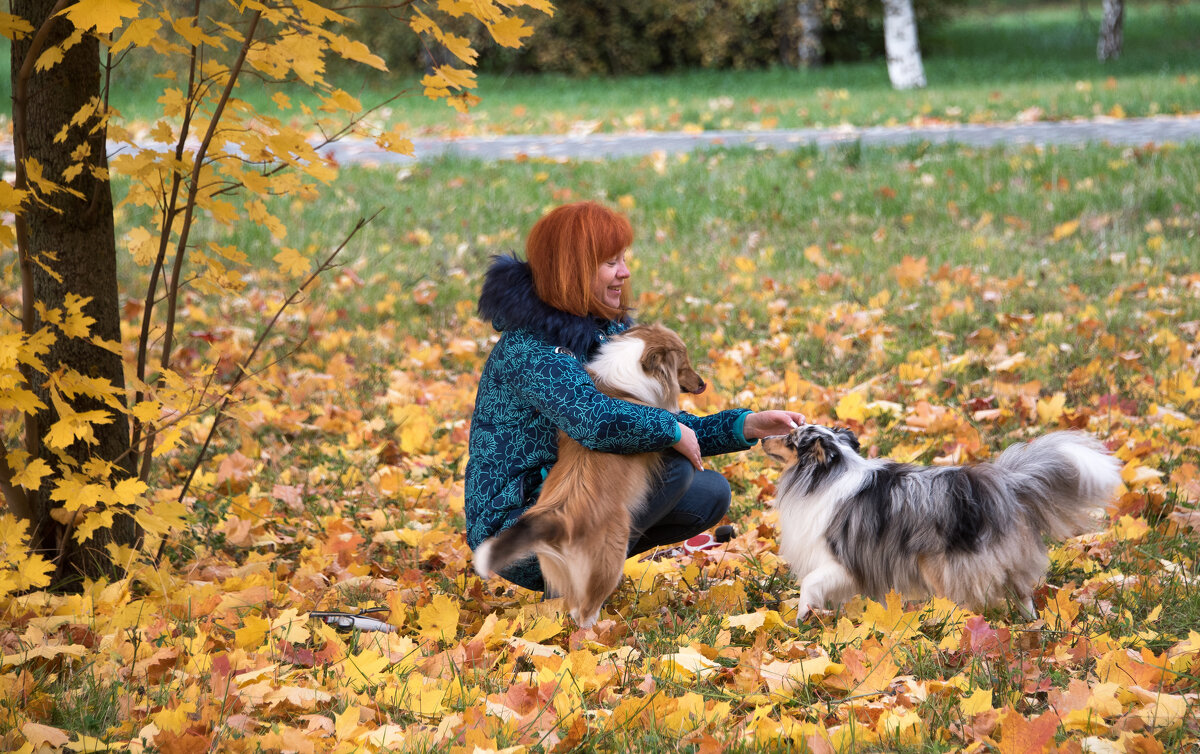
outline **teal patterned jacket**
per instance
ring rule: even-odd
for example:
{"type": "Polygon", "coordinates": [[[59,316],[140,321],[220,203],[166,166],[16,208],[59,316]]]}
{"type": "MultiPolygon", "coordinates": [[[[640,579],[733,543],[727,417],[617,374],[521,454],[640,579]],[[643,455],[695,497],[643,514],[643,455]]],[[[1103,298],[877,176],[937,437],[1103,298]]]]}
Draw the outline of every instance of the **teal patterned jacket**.
{"type": "MultiPolygon", "coordinates": [[[[634,453],[664,450],[679,442],[679,423],[694,429],[704,456],[743,450],[753,446],[741,432],[747,409],[734,409],[703,417],[642,406],[607,397],[597,390],[583,366],[600,343],[632,325],[628,319],[610,321],[579,317],[551,308],[535,296],[528,264],[511,256],[495,257],[485,279],[479,305],[480,312],[501,334],[481,373],[471,425],[465,484],[465,508],[468,544],[472,548],[515,522],[522,512],[535,503],[542,480],[556,459],[559,429],[587,448],[605,452],[634,453]]],[[[507,578],[532,589],[542,589],[542,579],[535,560],[505,570],[507,578]]]]}

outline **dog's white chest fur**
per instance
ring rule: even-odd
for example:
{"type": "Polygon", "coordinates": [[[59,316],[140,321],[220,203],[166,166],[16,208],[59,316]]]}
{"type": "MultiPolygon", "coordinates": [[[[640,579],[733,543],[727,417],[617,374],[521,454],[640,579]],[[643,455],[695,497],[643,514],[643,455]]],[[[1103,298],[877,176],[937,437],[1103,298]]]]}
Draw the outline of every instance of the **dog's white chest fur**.
{"type": "Polygon", "coordinates": [[[643,371],[641,360],[647,344],[639,338],[624,338],[610,341],[604,344],[588,364],[588,370],[611,386],[624,390],[647,405],[655,406],[678,413],[678,405],[665,405],[667,391],[661,381],[643,371]]]}
{"type": "Polygon", "coordinates": [[[799,580],[822,565],[832,560],[833,555],[824,536],[833,512],[832,508],[818,506],[818,499],[806,497],[787,502],[779,507],[779,524],[780,534],[779,553],[787,563],[794,577],[799,580]]]}
{"type": "Polygon", "coordinates": [[[840,502],[858,491],[864,483],[863,464],[857,456],[850,456],[848,462],[851,468],[847,469],[831,484],[821,486],[814,494],[792,494],[778,500],[781,536],[780,553],[788,563],[793,574],[799,579],[834,559],[826,537],[832,517],[837,513],[840,502]]]}

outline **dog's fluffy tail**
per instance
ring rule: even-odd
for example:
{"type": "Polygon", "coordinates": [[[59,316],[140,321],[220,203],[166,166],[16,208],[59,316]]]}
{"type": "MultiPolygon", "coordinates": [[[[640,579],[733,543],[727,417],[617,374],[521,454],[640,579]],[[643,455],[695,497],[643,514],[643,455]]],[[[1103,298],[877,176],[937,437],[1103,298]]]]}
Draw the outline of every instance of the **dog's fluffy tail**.
{"type": "Polygon", "coordinates": [[[544,544],[560,539],[565,531],[560,517],[551,512],[531,511],[523,516],[511,527],[486,540],[473,553],[473,563],[477,574],[486,579],[508,566],[532,554],[545,550],[544,544]]]}
{"type": "Polygon", "coordinates": [[[1005,473],[1007,484],[1032,516],[1039,530],[1057,539],[1074,536],[1092,527],[1092,518],[1103,510],[1121,481],[1120,464],[1095,438],[1076,430],[1049,433],[1030,442],[1011,446],[995,459],[995,465],[1005,473]]]}

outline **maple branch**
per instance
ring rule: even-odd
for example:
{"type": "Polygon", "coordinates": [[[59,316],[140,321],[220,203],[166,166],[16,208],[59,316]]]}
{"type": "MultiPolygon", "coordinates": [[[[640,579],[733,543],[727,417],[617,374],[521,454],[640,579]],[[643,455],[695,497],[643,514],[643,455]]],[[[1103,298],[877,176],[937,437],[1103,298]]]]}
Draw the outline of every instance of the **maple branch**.
{"type": "MultiPolygon", "coordinates": [[[[334,261],[356,235],[382,212],[382,208],[368,218],[360,218],[352,229],[343,240],[301,284],[280,305],[257,338],[251,351],[239,365],[237,373],[216,411],[213,422],[179,493],[178,500],[183,501],[216,433],[226,408],[231,401],[231,397],[247,376],[245,365],[252,361],[283,314],[319,276],[335,266],[334,261]]],[[[156,565],[161,559],[166,541],[164,537],[155,558],[156,565]]]]}
{"type": "Polygon", "coordinates": [[[171,282],[168,291],[167,323],[163,347],[161,364],[164,370],[169,367],[173,342],[179,280],[186,252],[200,185],[200,175],[205,162],[205,157],[236,84],[237,79],[253,41],[257,26],[262,14],[260,9],[252,17],[238,56],[230,70],[228,80],[211,118],[206,132],[197,149],[194,159],[187,199],[184,205],[184,217],[172,272],[171,282]]]}
{"type": "MultiPolygon", "coordinates": [[[[171,227],[177,214],[177,200],[182,180],[181,171],[172,169],[172,185],[169,198],[163,206],[163,229],[156,258],[147,287],[143,310],[137,356],[136,373],[139,383],[144,384],[148,357],[149,337],[158,284],[159,275],[164,267],[171,227]]],[[[179,136],[175,148],[176,165],[181,164],[191,123],[196,86],[196,75],[199,52],[198,45],[192,45],[189,63],[188,96],[186,102],[179,136]]],[[[142,422],[134,417],[131,447],[137,447],[141,440],[142,422]]],[[[153,444],[151,440],[148,445],[142,464],[145,468],[153,444]]],[[[135,395],[134,406],[145,396],[139,390],[135,395]]],[[[199,16],[200,0],[195,0],[194,15],[199,16]]],[[[139,473],[139,479],[145,481],[143,475],[139,473]]]]}
{"type": "MultiPolygon", "coordinates": [[[[195,153],[188,193],[184,206],[184,215],[170,281],[167,290],[167,318],[163,340],[160,364],[164,373],[170,368],[181,275],[199,190],[200,174],[204,165],[206,154],[215,134],[253,40],[262,13],[260,9],[252,17],[239,53],[229,73],[229,78],[210,120],[206,132],[195,153]]],[[[148,476],[151,454],[149,449],[144,457],[139,477],[144,482],[148,476]]],[[[155,434],[152,430],[147,437],[147,448],[152,448],[155,434]]],[[[184,142],[182,134],[176,149],[181,149],[184,142]]],[[[164,230],[164,239],[169,238],[169,225],[164,230]]],[[[148,318],[143,314],[143,325],[147,326],[148,318]]]]}

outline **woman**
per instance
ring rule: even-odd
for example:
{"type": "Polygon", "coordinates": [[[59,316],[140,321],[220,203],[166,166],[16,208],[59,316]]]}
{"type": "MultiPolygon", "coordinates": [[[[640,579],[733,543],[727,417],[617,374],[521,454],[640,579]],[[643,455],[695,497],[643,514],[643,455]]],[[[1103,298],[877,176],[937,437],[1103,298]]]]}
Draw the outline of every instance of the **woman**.
{"type": "MultiPolygon", "coordinates": [[[[703,469],[701,456],[744,450],[763,437],[785,433],[804,419],[800,414],[783,411],[728,410],[706,417],[679,414],[609,398],[596,389],[584,367],[598,344],[629,327],[630,273],[624,256],[634,236],[628,219],[596,202],[580,202],[554,208],[534,225],[526,241],[526,262],[513,257],[497,257],[487,272],[478,309],[502,333],[482,371],[471,428],[465,487],[468,544],[474,549],[484,540],[511,525],[535,502],[543,479],[556,459],[559,429],[589,449],[619,453],[665,451],[662,477],[636,522],[629,554],[684,540],[717,524],[728,511],[731,495],[729,482],[718,472],[703,469]]],[[[535,558],[501,572],[508,581],[539,591],[545,587],[535,558]]]]}

